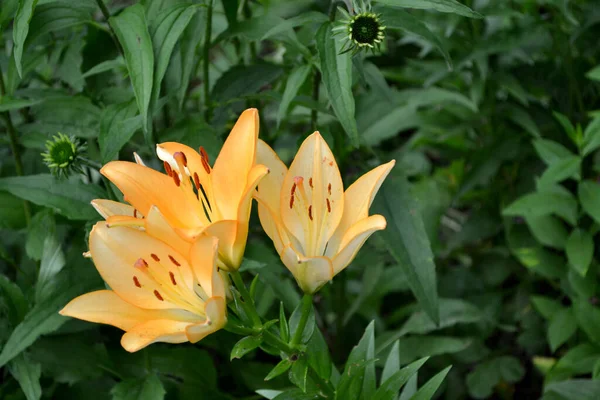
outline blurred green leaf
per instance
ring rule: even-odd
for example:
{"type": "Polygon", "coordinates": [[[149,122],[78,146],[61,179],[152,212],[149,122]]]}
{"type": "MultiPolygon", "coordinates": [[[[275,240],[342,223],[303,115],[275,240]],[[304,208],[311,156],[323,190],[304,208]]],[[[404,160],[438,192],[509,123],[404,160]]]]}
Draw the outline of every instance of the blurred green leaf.
{"type": "MultiPolygon", "coordinates": [[[[399,342],[397,339],[392,346],[389,353],[383,368],[382,373],[380,379],[380,387],[387,381],[396,373],[400,370],[400,353],[399,342]]],[[[378,391],[382,389],[380,388],[378,391]]]]}
{"type": "Polygon", "coordinates": [[[187,93],[195,64],[195,57],[197,48],[204,40],[206,20],[206,10],[200,7],[194,15],[184,31],[179,42],[179,51],[181,55],[180,86],[176,93],[179,109],[181,110],[187,93]]]}
{"type": "Polygon", "coordinates": [[[35,214],[31,221],[27,234],[27,239],[25,247],[28,256],[33,259],[38,261],[41,260],[44,248],[45,241],[47,237],[56,235],[56,225],[53,214],[50,210],[44,210],[35,214]]]}
{"type": "Polygon", "coordinates": [[[408,182],[403,177],[392,175],[387,178],[374,202],[374,211],[384,216],[388,224],[387,229],[380,233],[385,241],[389,251],[396,260],[402,272],[406,277],[411,290],[427,314],[436,323],[440,321],[439,317],[434,260],[429,241],[420,215],[418,211],[418,204],[412,196],[408,182]]]}
{"type": "Polygon", "coordinates": [[[89,220],[97,218],[95,210],[90,206],[90,201],[94,199],[106,197],[102,190],[97,186],[93,185],[87,185],[77,180],[65,181],[61,181],[48,174],[40,174],[20,177],[10,177],[0,178],[0,190],[8,191],[14,195],[42,206],[49,207],[68,218],[74,220],[89,220]]]}
{"type": "Polygon", "coordinates": [[[7,96],[2,96],[4,97],[0,97],[0,112],[23,109],[39,103],[41,101],[38,99],[23,99],[11,98],[7,96]]]}
{"type": "Polygon", "coordinates": [[[584,131],[582,156],[584,156],[589,154],[595,150],[600,146],[600,118],[594,118],[587,126],[584,131]]]}
{"type": "Polygon", "coordinates": [[[569,400],[594,400],[600,398],[600,381],[596,380],[580,379],[574,379],[561,382],[552,383],[545,388],[544,393],[553,393],[559,395],[562,399],[569,400]]]}
{"type": "Polygon", "coordinates": [[[307,356],[309,365],[320,377],[326,381],[329,381],[332,373],[332,362],[330,356],[330,351],[323,335],[319,329],[316,329],[310,339],[307,345],[307,356]]]}
{"type": "Polygon", "coordinates": [[[7,362],[11,360],[32,344],[40,336],[55,331],[67,321],[66,317],[61,316],[58,312],[69,301],[90,287],[90,282],[81,281],[74,284],[63,278],[59,287],[55,289],[55,295],[50,297],[43,302],[35,305],[27,314],[24,319],[12,332],[9,338],[5,344],[0,354],[0,367],[4,366],[7,362]]]}
{"type": "Polygon", "coordinates": [[[580,183],[578,189],[579,200],[584,211],[590,216],[597,222],[600,223],[600,186],[598,183],[591,181],[587,180],[580,183]]]}
{"type": "Polygon", "coordinates": [[[299,90],[306,80],[311,70],[310,65],[301,65],[293,70],[289,75],[277,114],[277,126],[279,126],[281,122],[286,115],[292,101],[296,96],[299,90]]]}
{"type": "Polygon", "coordinates": [[[564,308],[559,311],[551,318],[548,330],[548,342],[553,353],[572,336],[574,335],[577,329],[577,323],[573,311],[569,308],[564,308]]]}
{"type": "Polygon", "coordinates": [[[263,380],[268,381],[282,374],[291,368],[291,367],[293,363],[289,358],[285,358],[278,363],[268,374],[263,380]]]}
{"type": "Polygon", "coordinates": [[[554,214],[564,219],[572,225],[576,225],[577,215],[577,201],[569,194],[561,193],[554,191],[548,191],[544,190],[524,195],[503,209],[503,215],[508,216],[522,216],[527,217],[531,216],[535,217],[554,214]]]}
{"type": "Polygon", "coordinates": [[[550,185],[564,181],[565,179],[572,178],[579,180],[581,177],[580,173],[581,169],[581,158],[577,156],[571,156],[573,157],[566,158],[556,162],[547,168],[541,177],[538,184],[540,188],[546,187],[550,185]]]}
{"type": "Polygon", "coordinates": [[[577,228],[571,232],[566,244],[566,252],[569,263],[581,276],[585,276],[592,261],[594,249],[594,244],[592,236],[587,231],[577,228]]]}
{"type": "MultiPolygon", "coordinates": [[[[148,30],[144,9],[141,4],[136,4],[127,8],[118,15],[110,18],[109,22],[117,37],[123,49],[126,62],[137,102],[139,112],[142,117],[142,124],[144,132],[148,132],[148,110],[152,94],[154,66],[155,62],[154,57],[152,43],[148,30]]],[[[147,136],[147,142],[150,143],[149,139],[147,136]]]]}
{"type": "Polygon", "coordinates": [[[38,363],[34,363],[27,357],[23,354],[21,354],[14,358],[9,364],[8,368],[11,373],[19,383],[23,392],[28,400],[39,400],[42,394],[42,390],[40,385],[41,369],[40,365],[38,363]]]}
{"type": "Polygon", "coordinates": [[[523,367],[517,358],[510,356],[501,356],[486,361],[478,365],[475,370],[467,375],[467,384],[470,395],[477,399],[486,398],[492,395],[495,386],[502,382],[514,383],[519,381],[523,378],[525,371],[523,367]]]}
{"type": "Polygon", "coordinates": [[[65,257],[60,245],[55,235],[48,235],[44,241],[43,250],[37,282],[35,296],[37,304],[48,298],[50,282],[62,269],[66,263],[65,257]]]}
{"type": "Polygon", "coordinates": [[[22,56],[25,45],[25,41],[29,32],[29,25],[35,8],[39,0],[19,0],[19,6],[14,19],[13,30],[13,56],[19,76],[23,76],[22,69],[22,56]]]}
{"type": "Polygon", "coordinates": [[[594,68],[586,73],[586,77],[589,79],[593,80],[600,81],[600,65],[594,68]]]}
{"type": "Polygon", "coordinates": [[[153,47],[155,63],[154,68],[154,75],[152,87],[152,94],[151,107],[155,106],[159,96],[162,82],[176,44],[185,29],[200,6],[191,4],[177,4],[159,12],[154,23],[150,25],[149,32],[153,47]]]}
{"type": "Polygon", "coordinates": [[[408,12],[400,9],[388,7],[377,7],[374,11],[381,14],[382,19],[387,29],[399,29],[412,34],[419,36],[433,44],[440,52],[446,61],[448,68],[452,69],[452,61],[445,45],[440,38],[434,33],[420,20],[408,12]]]}
{"type": "Polygon", "coordinates": [[[453,13],[464,16],[474,18],[484,18],[479,14],[468,7],[455,0],[375,0],[376,2],[394,7],[402,7],[420,9],[430,9],[446,13],[453,13]]]}
{"type": "Polygon", "coordinates": [[[238,100],[248,95],[257,93],[275,80],[282,74],[283,70],[278,66],[270,64],[260,64],[262,65],[235,66],[226,71],[218,80],[212,88],[211,97],[214,102],[226,104],[238,100]]]}
{"type": "Polygon", "coordinates": [[[102,161],[104,163],[115,159],[122,147],[126,145],[136,131],[142,127],[142,120],[140,116],[137,116],[138,109],[136,104],[133,100],[123,103],[113,104],[104,109],[100,121],[100,131],[98,137],[102,161]]]}
{"type": "Polygon", "coordinates": [[[334,38],[331,29],[331,23],[325,23],[320,28],[316,36],[317,48],[319,55],[322,77],[328,98],[334,111],[351,142],[354,146],[358,146],[359,140],[358,132],[355,119],[355,103],[352,94],[352,70],[351,57],[349,53],[340,54],[343,44],[334,38]]]}
{"type": "Polygon", "coordinates": [[[534,237],[543,245],[559,249],[564,249],[568,238],[569,234],[561,220],[554,216],[550,215],[545,215],[541,216],[527,216],[525,219],[534,237]]]}
{"type": "Polygon", "coordinates": [[[146,378],[140,379],[130,379],[122,381],[115,385],[111,391],[113,400],[162,400],[166,392],[159,378],[154,374],[149,374],[146,378]]]}
{"type": "Polygon", "coordinates": [[[0,294],[1,292],[8,320],[14,327],[19,324],[26,314],[29,307],[26,299],[20,287],[10,280],[5,276],[0,274],[0,294]]]}
{"type": "Polygon", "coordinates": [[[81,78],[86,78],[109,71],[114,69],[118,69],[126,66],[125,62],[122,56],[119,56],[114,59],[105,61],[98,64],[88,70],[82,74],[81,78]]]}
{"type": "Polygon", "coordinates": [[[591,341],[596,343],[600,343],[600,310],[587,302],[586,300],[579,300],[574,303],[573,310],[579,326],[586,334],[591,341]]]}

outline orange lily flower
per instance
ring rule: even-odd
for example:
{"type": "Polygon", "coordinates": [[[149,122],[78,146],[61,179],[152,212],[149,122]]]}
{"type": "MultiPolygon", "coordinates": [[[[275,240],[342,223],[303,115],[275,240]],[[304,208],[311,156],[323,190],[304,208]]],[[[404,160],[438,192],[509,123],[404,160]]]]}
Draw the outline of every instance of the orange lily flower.
{"type": "Polygon", "coordinates": [[[348,265],[371,234],[386,227],[386,219],[380,215],[368,216],[368,210],[381,184],[395,164],[394,160],[373,169],[361,177],[344,192],[341,176],[334,156],[319,132],[315,132],[304,141],[288,170],[273,150],[264,141],[259,141],[257,148],[257,161],[268,166],[271,173],[258,184],[258,191],[255,195],[259,205],[259,216],[263,228],[273,242],[283,262],[293,275],[304,293],[314,293],[348,265]]]}
{"type": "Polygon", "coordinates": [[[210,166],[207,154],[201,146],[199,153],[186,145],[170,142],[157,145],[157,155],[164,163],[166,175],[145,166],[136,154],[137,163],[116,161],[107,164],[99,171],[110,180],[123,192],[125,200],[134,207],[128,208],[117,203],[98,199],[92,203],[110,225],[142,226],[143,222],[137,216],[147,216],[154,205],[167,222],[182,239],[190,245],[202,234],[216,236],[219,240],[219,268],[226,270],[237,269],[241,263],[248,234],[248,223],[253,192],[257,184],[268,172],[267,166],[255,164],[259,125],[257,109],[248,109],[242,113],[224,144],[215,162],[214,167],[210,166]]]}
{"type": "Polygon", "coordinates": [[[152,207],[144,221],[146,230],[123,226],[110,227],[103,221],[96,224],[91,232],[89,243],[91,256],[99,273],[112,290],[100,290],[82,295],[74,299],[61,310],[60,314],[92,322],[113,325],[125,331],[120,344],[128,351],[133,352],[156,342],[180,343],[189,341],[194,343],[223,327],[227,320],[224,282],[217,268],[217,256],[218,238],[202,235],[189,248],[189,253],[184,254],[179,251],[186,247],[166,222],[156,207],[152,207]]]}

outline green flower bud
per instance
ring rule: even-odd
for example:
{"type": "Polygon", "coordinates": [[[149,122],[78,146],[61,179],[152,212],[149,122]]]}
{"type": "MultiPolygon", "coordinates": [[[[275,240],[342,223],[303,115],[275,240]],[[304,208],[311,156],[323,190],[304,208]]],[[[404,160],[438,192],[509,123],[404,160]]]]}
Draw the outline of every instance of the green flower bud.
{"type": "Polygon", "coordinates": [[[378,49],[385,37],[385,26],[379,15],[371,12],[370,4],[361,1],[361,5],[355,7],[355,13],[352,15],[342,8],[338,8],[344,19],[332,29],[336,33],[342,33],[346,36],[342,40],[346,41],[341,52],[351,51],[355,54],[362,49],[378,49]]]}
{"type": "Polygon", "coordinates": [[[67,177],[73,172],[82,172],[81,166],[82,156],[86,146],[80,143],[78,139],[59,133],[51,139],[46,142],[46,146],[47,152],[41,154],[44,161],[51,171],[53,175],[61,177],[67,177]]]}

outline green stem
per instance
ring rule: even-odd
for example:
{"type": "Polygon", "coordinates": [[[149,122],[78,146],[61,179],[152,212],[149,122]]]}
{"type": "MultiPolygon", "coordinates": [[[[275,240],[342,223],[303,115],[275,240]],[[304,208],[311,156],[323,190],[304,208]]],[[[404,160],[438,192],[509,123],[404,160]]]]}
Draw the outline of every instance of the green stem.
{"type": "MultiPolygon", "coordinates": [[[[103,15],[107,22],[108,24],[108,21],[111,17],[111,15],[103,0],[95,0],[98,5],[103,15]]],[[[109,33],[117,48],[117,49],[121,55],[124,55],[123,51],[114,31],[112,30],[112,26],[109,25],[110,30],[109,33]]]]}
{"type": "Polygon", "coordinates": [[[212,117],[212,108],[210,96],[209,79],[209,69],[210,63],[209,56],[211,43],[212,27],[213,0],[207,0],[207,17],[203,53],[203,72],[204,90],[205,112],[205,119],[208,123],[212,117]]]}
{"type": "MultiPolygon", "coordinates": [[[[318,69],[319,68],[315,68],[313,79],[312,97],[316,104],[318,104],[319,98],[320,83],[321,79],[321,75],[318,69]]],[[[318,112],[316,108],[311,109],[311,123],[312,131],[316,131],[318,123],[317,119],[318,117],[318,112]]]]}
{"type": "MultiPolygon", "coordinates": [[[[24,176],[23,167],[18,140],[15,128],[12,122],[11,116],[9,111],[6,111],[0,114],[4,120],[7,132],[9,136],[10,145],[13,155],[15,163],[15,169],[18,176],[24,176]]],[[[26,222],[28,226],[31,219],[31,212],[29,203],[25,200],[23,200],[23,205],[26,222]]],[[[6,95],[6,89],[3,78],[3,72],[0,67],[0,99],[6,95]]]]}
{"type": "Polygon", "coordinates": [[[264,330],[262,334],[265,342],[279,350],[287,356],[292,354],[296,351],[292,347],[283,341],[277,336],[268,330],[264,330]]]}
{"type": "Polygon", "coordinates": [[[230,274],[235,286],[240,293],[247,312],[252,320],[255,328],[261,327],[262,323],[255,306],[253,299],[248,291],[239,271],[236,269],[231,269],[230,274]]]}
{"type": "Polygon", "coordinates": [[[298,326],[290,343],[290,346],[295,347],[300,343],[302,336],[304,330],[309,317],[312,306],[313,294],[305,294],[302,299],[301,310],[301,315],[300,320],[298,326]]]}

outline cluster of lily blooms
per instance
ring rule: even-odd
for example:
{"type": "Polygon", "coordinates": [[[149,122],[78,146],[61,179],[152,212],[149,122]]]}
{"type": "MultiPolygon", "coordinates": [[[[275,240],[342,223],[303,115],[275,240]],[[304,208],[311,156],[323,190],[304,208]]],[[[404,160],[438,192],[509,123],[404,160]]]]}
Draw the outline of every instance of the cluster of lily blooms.
{"type": "Polygon", "coordinates": [[[247,109],[238,119],[213,166],[203,148],[198,152],[185,145],[172,142],[157,145],[157,155],[164,162],[165,174],[147,167],[136,154],[136,163],[119,161],[109,162],[100,171],[121,190],[127,204],[102,199],[94,200],[92,204],[105,220],[97,223],[89,236],[89,253],[98,271],[111,290],[98,290],[75,298],[61,310],[61,314],[88,321],[113,325],[125,331],[120,343],[132,353],[154,342],[194,343],[225,326],[227,320],[228,272],[238,269],[242,261],[248,234],[248,224],[253,197],[257,201],[260,221],[284,263],[305,293],[314,293],[348,265],[372,232],[386,228],[386,219],[380,215],[367,215],[373,198],[394,164],[393,160],[366,173],[344,191],[341,175],[331,150],[318,132],[313,133],[302,144],[289,169],[266,143],[258,139],[259,122],[257,109],[247,109]]]}

